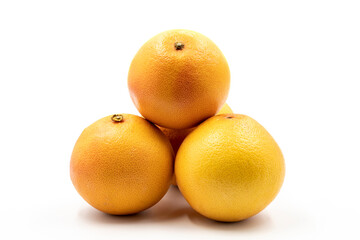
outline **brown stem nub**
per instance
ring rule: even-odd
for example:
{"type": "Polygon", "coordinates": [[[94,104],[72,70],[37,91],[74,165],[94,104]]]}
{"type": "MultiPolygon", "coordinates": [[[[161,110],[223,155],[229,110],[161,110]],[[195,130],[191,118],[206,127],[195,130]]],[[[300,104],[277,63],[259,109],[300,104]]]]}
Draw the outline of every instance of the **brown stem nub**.
{"type": "Polygon", "coordinates": [[[113,122],[119,122],[123,121],[123,115],[119,114],[114,114],[111,119],[112,119],[113,122]]]}
{"type": "Polygon", "coordinates": [[[180,42],[175,42],[174,46],[176,50],[182,50],[184,47],[185,46],[184,43],[180,42]]]}

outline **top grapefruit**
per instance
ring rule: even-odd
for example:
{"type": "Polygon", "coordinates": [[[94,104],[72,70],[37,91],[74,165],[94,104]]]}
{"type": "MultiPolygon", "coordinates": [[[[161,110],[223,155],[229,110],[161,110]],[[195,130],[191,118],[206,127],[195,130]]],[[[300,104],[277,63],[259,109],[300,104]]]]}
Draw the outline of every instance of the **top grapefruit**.
{"type": "Polygon", "coordinates": [[[216,114],[225,103],[228,93],[230,85],[230,73],[228,64],[224,56],[220,50],[212,41],[202,34],[193,31],[185,30],[170,30],[157,35],[144,44],[136,54],[130,66],[128,77],[128,85],[131,97],[139,112],[147,119],[163,127],[175,129],[181,129],[193,127],[207,118],[216,114]]]}

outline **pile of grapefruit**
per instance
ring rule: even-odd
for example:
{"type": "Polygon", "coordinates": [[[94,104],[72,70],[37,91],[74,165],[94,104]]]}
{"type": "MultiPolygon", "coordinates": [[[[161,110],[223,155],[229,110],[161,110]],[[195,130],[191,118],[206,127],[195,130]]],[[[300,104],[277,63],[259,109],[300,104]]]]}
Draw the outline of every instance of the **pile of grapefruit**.
{"type": "Polygon", "coordinates": [[[238,114],[234,114],[226,102],[230,86],[230,72],[228,64],[220,49],[208,38],[197,32],[186,30],[172,30],[158,34],[143,45],[132,60],[128,76],[128,86],[131,98],[142,117],[124,113],[111,115],[98,120],[83,131],[76,143],[70,160],[70,174],[72,182],[79,194],[93,207],[108,214],[125,215],[137,213],[153,206],[164,196],[171,184],[177,185],[183,196],[193,209],[204,216],[217,221],[231,222],[243,220],[260,212],[275,198],[283,183],[285,171],[284,158],[278,145],[264,127],[249,116],[238,114]]]}

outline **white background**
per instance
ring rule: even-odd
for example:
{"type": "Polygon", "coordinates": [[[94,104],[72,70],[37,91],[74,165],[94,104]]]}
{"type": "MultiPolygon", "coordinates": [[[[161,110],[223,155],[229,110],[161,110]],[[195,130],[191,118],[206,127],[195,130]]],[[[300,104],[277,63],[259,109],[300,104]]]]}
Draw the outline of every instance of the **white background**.
{"type": "Polygon", "coordinates": [[[0,217],[0,239],[228,239],[359,239],[360,127],[360,8],[359,1],[186,1],[65,1],[8,1],[0,2],[0,217]],[[287,170],[284,185],[279,195],[263,212],[246,221],[230,224],[220,223],[205,219],[193,211],[175,188],[171,188],[167,195],[154,207],[138,215],[125,217],[108,216],[93,209],[75,191],[69,178],[69,160],[75,142],[83,129],[99,118],[115,113],[137,113],[130,99],[127,87],[127,73],[131,60],[142,44],[157,33],[174,28],[183,28],[198,31],[214,41],[224,53],[230,66],[232,78],[228,103],[235,112],[249,115],[265,126],[277,141],[285,157],[287,170]]]}

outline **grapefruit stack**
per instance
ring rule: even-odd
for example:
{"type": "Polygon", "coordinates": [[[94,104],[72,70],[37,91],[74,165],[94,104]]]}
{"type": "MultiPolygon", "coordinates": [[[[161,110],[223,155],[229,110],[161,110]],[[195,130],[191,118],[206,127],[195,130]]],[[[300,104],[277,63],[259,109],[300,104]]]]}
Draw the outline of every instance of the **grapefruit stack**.
{"type": "Polygon", "coordinates": [[[276,197],[284,180],[285,168],[284,159],[280,149],[270,134],[255,120],[245,115],[234,114],[226,102],[230,86],[230,72],[228,64],[220,49],[208,38],[197,32],[186,30],[170,30],[154,36],[140,48],[131,63],[128,75],[128,85],[131,98],[142,117],[124,113],[107,116],[97,121],[85,129],[75,144],[70,163],[70,174],[73,184],[80,195],[93,207],[108,214],[123,215],[137,213],[153,206],[165,195],[171,183],[178,186],[182,194],[192,208],[204,216],[217,221],[232,222],[243,220],[260,212],[276,197]]]}

